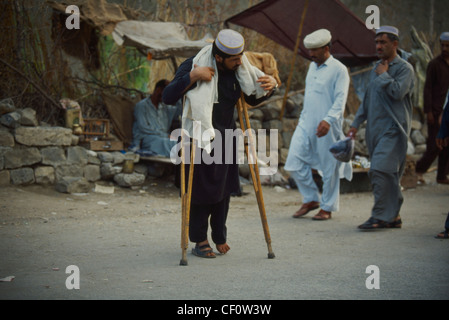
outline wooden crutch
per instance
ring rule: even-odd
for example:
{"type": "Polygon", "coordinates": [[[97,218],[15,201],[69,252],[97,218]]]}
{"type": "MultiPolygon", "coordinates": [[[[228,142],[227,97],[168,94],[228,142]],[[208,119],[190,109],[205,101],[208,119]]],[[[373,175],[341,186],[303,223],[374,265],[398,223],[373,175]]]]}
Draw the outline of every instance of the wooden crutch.
{"type": "Polygon", "coordinates": [[[185,150],[185,138],[183,130],[181,132],[181,197],[182,211],[181,234],[181,240],[182,258],[180,262],[181,266],[188,266],[187,257],[187,251],[189,243],[189,234],[190,212],[192,191],[192,187],[194,168],[195,151],[196,147],[195,141],[196,140],[192,139],[190,154],[190,161],[188,183],[187,190],[186,194],[185,175],[185,164],[187,157],[185,150]]]}
{"type": "Polygon", "coordinates": [[[245,143],[245,149],[247,156],[252,179],[257,201],[258,203],[259,211],[266,241],[268,249],[268,258],[271,259],[275,258],[275,255],[272,249],[271,240],[267,219],[264,202],[257,159],[254,141],[252,134],[247,108],[243,97],[238,101],[237,106],[240,124],[242,131],[247,130],[250,143],[252,147],[250,151],[247,143],[245,143]],[[254,162],[254,164],[250,163],[251,155],[254,162]],[[243,120],[245,118],[246,126],[243,120]]]}

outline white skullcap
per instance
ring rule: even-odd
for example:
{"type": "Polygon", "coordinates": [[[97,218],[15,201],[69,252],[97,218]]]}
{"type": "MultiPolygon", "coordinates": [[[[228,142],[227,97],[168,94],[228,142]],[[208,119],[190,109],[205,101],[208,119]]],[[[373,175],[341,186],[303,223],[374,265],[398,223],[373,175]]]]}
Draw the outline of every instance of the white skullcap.
{"type": "Polygon", "coordinates": [[[314,49],[323,47],[330,43],[332,39],[332,36],[329,30],[325,29],[320,29],[306,36],[304,40],[304,46],[308,49],[314,49]]]}
{"type": "Polygon", "coordinates": [[[443,32],[440,37],[440,41],[449,41],[449,32],[443,32]]]}
{"type": "Polygon", "coordinates": [[[381,26],[380,28],[376,30],[376,35],[383,33],[393,34],[394,35],[398,37],[399,37],[399,31],[396,27],[390,26],[381,26]]]}
{"type": "Polygon", "coordinates": [[[224,53],[230,55],[238,55],[242,53],[244,49],[245,42],[243,36],[239,33],[233,30],[229,29],[225,29],[220,31],[216,38],[215,43],[218,49],[224,53]]]}

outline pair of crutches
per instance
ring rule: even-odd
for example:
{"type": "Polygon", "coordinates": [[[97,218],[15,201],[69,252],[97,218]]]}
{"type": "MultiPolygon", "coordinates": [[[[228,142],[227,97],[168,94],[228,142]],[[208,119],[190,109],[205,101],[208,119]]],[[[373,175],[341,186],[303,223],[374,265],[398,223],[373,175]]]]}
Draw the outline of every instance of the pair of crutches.
{"type": "MultiPolygon", "coordinates": [[[[251,148],[248,147],[248,143],[245,142],[245,149],[255,192],[264,233],[268,249],[268,259],[276,258],[271,245],[271,239],[267,219],[264,202],[256,153],[254,139],[251,128],[246,104],[242,95],[241,99],[237,102],[237,108],[240,124],[242,131],[247,130],[251,148]]],[[[190,213],[192,189],[196,143],[195,139],[192,139],[190,158],[189,174],[188,179],[187,192],[186,189],[185,166],[187,156],[185,149],[185,141],[186,137],[183,132],[181,135],[181,191],[182,213],[181,240],[182,258],[179,264],[185,266],[188,264],[187,259],[187,252],[189,241],[189,231],[190,213]]]]}

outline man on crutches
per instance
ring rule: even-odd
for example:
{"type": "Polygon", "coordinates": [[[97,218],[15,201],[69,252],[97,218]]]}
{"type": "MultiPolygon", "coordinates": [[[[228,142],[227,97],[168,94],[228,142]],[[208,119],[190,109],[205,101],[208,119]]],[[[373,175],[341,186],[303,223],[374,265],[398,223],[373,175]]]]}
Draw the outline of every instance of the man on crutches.
{"type": "Polygon", "coordinates": [[[249,105],[257,105],[272,95],[277,85],[276,80],[271,76],[265,74],[250,64],[244,53],[244,39],[240,34],[232,30],[226,29],[219,33],[213,44],[206,46],[194,57],[188,59],[180,65],[174,79],[164,90],[163,101],[169,104],[173,101],[177,101],[184,96],[185,100],[183,114],[183,130],[188,136],[183,137],[182,148],[183,158],[191,160],[184,162],[181,177],[188,191],[184,197],[183,204],[183,223],[187,222],[189,240],[197,244],[191,253],[201,258],[215,258],[216,255],[210,245],[207,234],[210,217],[211,237],[219,253],[226,254],[230,249],[227,240],[226,224],[231,194],[239,191],[240,186],[239,182],[236,144],[234,139],[230,145],[225,145],[225,133],[227,129],[236,130],[234,113],[235,107],[242,94],[249,105]],[[225,159],[234,159],[231,163],[225,159]],[[195,150],[195,157],[190,153],[195,150]],[[184,152],[190,148],[189,154],[184,152]]]}

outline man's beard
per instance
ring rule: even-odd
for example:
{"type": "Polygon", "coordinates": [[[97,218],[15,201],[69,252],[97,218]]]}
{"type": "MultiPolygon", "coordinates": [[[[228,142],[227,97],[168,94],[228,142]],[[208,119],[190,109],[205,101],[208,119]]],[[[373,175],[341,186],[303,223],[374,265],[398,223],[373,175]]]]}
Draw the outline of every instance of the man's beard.
{"type": "Polygon", "coordinates": [[[239,66],[235,66],[234,69],[231,69],[227,67],[224,63],[220,62],[216,62],[217,64],[217,68],[221,70],[222,72],[231,73],[236,72],[238,70],[239,66]]]}

